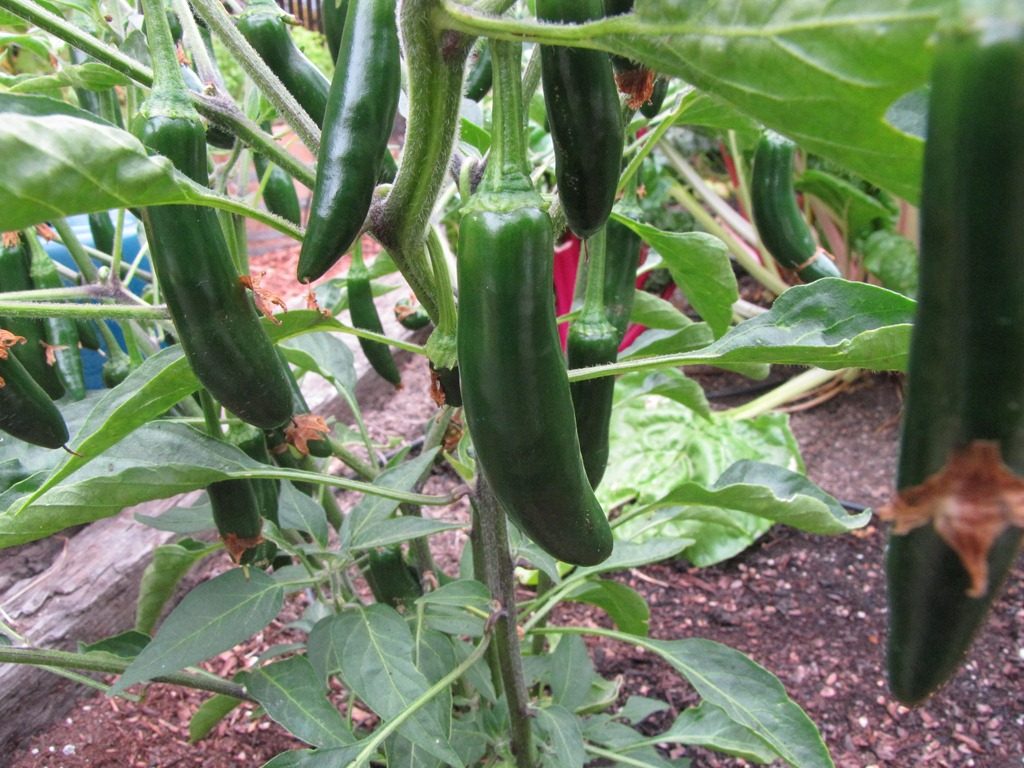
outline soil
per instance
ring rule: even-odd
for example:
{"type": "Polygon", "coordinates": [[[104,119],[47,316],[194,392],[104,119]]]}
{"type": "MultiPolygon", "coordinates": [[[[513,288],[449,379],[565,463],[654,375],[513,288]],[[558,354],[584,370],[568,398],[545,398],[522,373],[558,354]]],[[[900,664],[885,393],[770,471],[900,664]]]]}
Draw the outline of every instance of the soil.
{"type": "MultiPolygon", "coordinates": [[[[1020,558],[982,633],[956,677],[924,705],[911,711],[890,699],[884,675],[886,608],[883,561],[885,531],[875,518],[869,526],[848,536],[818,537],[777,526],[736,559],[701,570],[682,562],[658,564],[615,576],[643,594],[651,607],[651,637],[667,639],[695,636],[720,641],[744,652],[777,675],[790,695],[818,725],[839,768],[913,768],[917,766],[995,768],[1024,765],[1024,559],[1020,558]]],[[[142,702],[113,699],[78,688],[81,700],[64,721],[47,724],[7,758],[11,768],[110,768],[259,766],[279,751],[304,746],[248,705],[235,710],[197,745],[188,744],[188,722],[207,694],[152,684],[142,702]]],[[[900,390],[895,377],[864,377],[833,399],[790,417],[811,478],[838,498],[873,507],[886,501],[892,487],[899,425],[900,390]]],[[[637,694],[667,700],[672,709],[645,722],[641,728],[655,734],[697,699],[691,688],[668,665],[636,648],[590,638],[589,643],[598,673],[623,677],[623,698],[637,694]]],[[[404,388],[393,393],[388,386],[368,389],[361,401],[376,440],[417,438],[431,409],[425,363],[402,356],[404,388]]],[[[204,665],[221,676],[254,664],[261,650],[292,637],[285,625],[302,611],[302,595],[289,602],[282,616],[250,642],[204,665]]],[[[293,253],[264,235],[250,239],[263,254],[261,267],[285,295],[293,253]]],[[[553,623],[611,626],[604,613],[576,604],[566,604],[553,617],[553,623]]],[[[692,758],[694,767],[747,766],[747,762],[698,749],[674,747],[667,754],[692,758]]],[[[431,539],[436,561],[451,574],[464,539],[461,533],[431,539]]],[[[729,390],[736,382],[726,374],[702,375],[707,391],[729,390]]],[[[426,492],[437,492],[455,482],[451,476],[433,476],[426,492]]],[[[227,566],[218,560],[202,570],[207,575],[227,566]]]]}

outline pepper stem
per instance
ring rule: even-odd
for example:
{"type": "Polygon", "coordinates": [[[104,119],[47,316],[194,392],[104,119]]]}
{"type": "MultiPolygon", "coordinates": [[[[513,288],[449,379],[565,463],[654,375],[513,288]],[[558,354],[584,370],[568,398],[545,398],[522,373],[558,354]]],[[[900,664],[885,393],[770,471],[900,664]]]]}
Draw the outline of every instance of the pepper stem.
{"type": "Polygon", "coordinates": [[[606,234],[607,224],[603,224],[598,231],[584,242],[586,257],[586,277],[584,299],[580,320],[588,320],[605,319],[605,300],[604,295],[606,248],[606,234]]]}
{"type": "Polygon", "coordinates": [[[522,44],[492,40],[491,46],[494,75],[493,85],[492,140],[490,154],[482,186],[489,191],[508,191],[518,189],[528,190],[532,188],[529,172],[523,123],[521,56],[522,44]]]}
{"type": "Polygon", "coordinates": [[[179,66],[175,45],[170,29],[163,0],[142,0],[143,12],[147,21],[146,28],[147,40],[153,67],[153,89],[150,98],[171,104],[184,115],[191,113],[195,114],[195,120],[199,119],[193,107],[179,66]]]}

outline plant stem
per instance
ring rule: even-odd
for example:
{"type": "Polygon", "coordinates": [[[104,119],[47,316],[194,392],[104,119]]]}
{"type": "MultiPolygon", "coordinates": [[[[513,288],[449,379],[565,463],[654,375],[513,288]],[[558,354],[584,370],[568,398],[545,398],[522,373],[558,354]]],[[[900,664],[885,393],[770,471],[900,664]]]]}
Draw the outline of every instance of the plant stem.
{"type": "Polygon", "coordinates": [[[64,316],[77,318],[166,320],[170,318],[166,310],[160,307],[99,304],[79,304],[44,302],[26,302],[0,301],[0,314],[12,316],[33,317],[49,317],[64,316]]]}
{"type": "Polygon", "coordinates": [[[440,9],[440,0],[405,0],[399,4],[399,25],[406,62],[414,75],[408,84],[409,110],[405,144],[395,181],[384,199],[376,203],[370,213],[371,232],[392,257],[429,316],[437,323],[438,309],[433,274],[425,249],[425,238],[435,202],[447,174],[459,120],[463,74],[471,39],[439,29],[433,17],[440,9]]]}
{"type": "MultiPolygon", "coordinates": [[[[130,660],[123,660],[104,654],[103,658],[91,658],[89,654],[83,654],[47,649],[27,647],[10,647],[0,646],[0,663],[30,664],[35,666],[74,669],[110,674],[121,674],[128,667],[130,660]]],[[[252,700],[243,687],[209,674],[201,674],[179,672],[154,678],[152,682],[161,682],[188,687],[234,697],[243,700],[252,700]]]]}
{"type": "Polygon", "coordinates": [[[98,271],[90,258],[84,250],[82,245],[65,218],[57,218],[51,222],[61,241],[70,254],[83,277],[89,282],[94,283],[99,281],[98,271]]]}
{"type": "Polygon", "coordinates": [[[278,111],[280,115],[292,128],[298,137],[315,157],[319,151],[320,131],[314,122],[233,24],[222,4],[217,0],[191,0],[191,4],[261,91],[278,111]]]}
{"type": "Polygon", "coordinates": [[[360,481],[310,471],[271,467],[267,465],[257,469],[232,471],[229,479],[277,479],[320,484],[394,500],[399,502],[425,506],[447,506],[465,495],[465,489],[459,489],[447,495],[437,496],[399,491],[382,486],[378,486],[360,481]]]}
{"type": "Polygon", "coordinates": [[[514,572],[508,545],[507,528],[504,514],[481,473],[477,480],[477,492],[471,497],[479,530],[480,550],[486,583],[493,597],[498,603],[500,612],[494,624],[501,676],[508,705],[511,724],[511,746],[518,768],[531,768],[535,763],[534,749],[529,719],[529,701],[524,678],[517,626],[514,572]]]}
{"type": "Polygon", "coordinates": [[[639,148],[630,160],[620,177],[617,189],[617,194],[623,193],[626,188],[635,178],[643,162],[647,158],[664,135],[685,113],[689,107],[689,101],[685,98],[689,92],[684,91],[679,97],[675,107],[654,129],[645,135],[639,148]]]}
{"type": "Polygon", "coordinates": [[[737,407],[720,412],[718,416],[734,419],[749,419],[771,411],[804,395],[808,392],[843,374],[845,370],[827,370],[812,367],[757,398],[737,407]]]}
{"type": "MultiPolygon", "coordinates": [[[[557,24],[499,17],[488,11],[485,4],[479,3],[472,9],[460,3],[442,0],[436,15],[437,23],[445,28],[475,37],[484,36],[492,40],[501,40],[511,42],[533,42],[547,45],[568,46],[614,52],[608,45],[597,38],[618,33],[635,33],[635,23],[624,16],[612,17],[583,24],[557,24]]],[[[494,5],[507,7],[510,3],[496,3],[494,5]]]]}

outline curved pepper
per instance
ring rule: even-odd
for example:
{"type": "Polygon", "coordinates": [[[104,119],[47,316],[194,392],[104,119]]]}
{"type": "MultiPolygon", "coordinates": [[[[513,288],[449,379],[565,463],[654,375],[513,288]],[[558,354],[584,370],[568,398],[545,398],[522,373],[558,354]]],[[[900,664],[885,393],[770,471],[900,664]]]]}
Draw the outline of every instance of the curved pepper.
{"type": "Polygon", "coordinates": [[[400,545],[382,550],[371,550],[368,556],[368,562],[364,574],[376,601],[396,607],[410,604],[423,594],[419,576],[415,569],[406,563],[400,545]]]}
{"type": "MultiPolygon", "coordinates": [[[[383,334],[383,327],[375,305],[369,272],[361,256],[361,244],[357,243],[353,253],[353,260],[346,278],[350,314],[353,326],[357,328],[383,334]]],[[[401,384],[401,374],[386,344],[359,337],[358,342],[372,368],[383,378],[397,387],[401,384]]]]}
{"type": "Polygon", "coordinates": [[[485,41],[480,41],[474,61],[471,57],[471,68],[466,78],[464,89],[464,95],[470,100],[479,102],[491,90],[493,75],[490,48],[485,41]]]}
{"type": "Polygon", "coordinates": [[[792,174],[792,167],[795,143],[772,131],[764,131],[756,149],[751,179],[751,204],[754,221],[761,240],[771,255],[780,265],[796,271],[801,280],[808,282],[825,277],[841,277],[838,268],[817,246],[806,221],[796,202],[792,174]]]}
{"type": "MultiPolygon", "coordinates": [[[[301,226],[301,207],[295,187],[291,176],[277,165],[270,163],[262,154],[257,153],[253,155],[254,166],[260,180],[267,176],[262,195],[263,199],[268,211],[293,223],[297,226],[301,226]]],[[[266,132],[271,133],[271,127],[269,123],[265,123],[262,127],[266,132]]]]}
{"type": "Polygon", "coordinates": [[[994,17],[948,32],[938,44],[933,68],[921,204],[921,248],[917,310],[910,352],[896,499],[883,513],[895,522],[886,557],[889,604],[888,670],[892,691],[899,700],[911,704],[921,701],[955,672],[1013,563],[1022,539],[1024,472],[1024,271],[1021,267],[1021,244],[1024,239],[1024,176],[1011,158],[1024,158],[1024,23],[994,17]]]}
{"type": "MultiPolygon", "coordinates": [[[[624,138],[619,100],[608,55],[598,51],[552,46],[541,46],[542,84],[555,154],[558,193],[571,230],[582,239],[591,236],[605,223],[613,207],[620,170],[624,138]]],[[[537,0],[537,19],[556,22],[582,22],[603,18],[604,10],[602,0],[537,0]]]]}
{"type": "MultiPolygon", "coordinates": [[[[149,207],[142,211],[153,264],[176,330],[176,334],[199,381],[222,404],[244,420],[262,428],[280,427],[292,416],[290,388],[279,359],[236,272],[215,212],[207,207],[178,205],[149,207]]],[[[169,158],[177,169],[199,183],[206,184],[207,164],[204,126],[189,100],[165,25],[150,24],[151,37],[156,78],[152,92],[140,111],[134,131],[148,148],[169,158]]]]}
{"type": "Polygon", "coordinates": [[[341,50],[331,85],[317,165],[318,169],[312,197],[311,211],[299,257],[297,275],[300,283],[318,279],[351,248],[363,226],[386,155],[390,157],[387,145],[397,109],[401,78],[399,41],[393,0],[351,0],[341,50]]]}
{"type": "Polygon", "coordinates": [[[341,41],[343,35],[349,0],[322,0],[320,7],[324,34],[331,56],[332,61],[336,62],[341,48],[341,41]]]}

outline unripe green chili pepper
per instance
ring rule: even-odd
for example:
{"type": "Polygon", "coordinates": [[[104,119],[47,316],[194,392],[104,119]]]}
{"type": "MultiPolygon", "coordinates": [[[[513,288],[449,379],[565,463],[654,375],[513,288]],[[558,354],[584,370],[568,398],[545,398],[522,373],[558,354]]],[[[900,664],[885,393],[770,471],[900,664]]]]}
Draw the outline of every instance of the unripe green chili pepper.
{"type": "Polygon", "coordinates": [[[333,455],[332,449],[325,423],[318,417],[313,419],[314,425],[311,430],[307,424],[299,423],[309,419],[311,412],[294,373],[282,355],[282,363],[289,379],[294,413],[292,423],[284,429],[274,430],[266,436],[273,450],[286,447],[286,443],[294,445],[301,455],[307,453],[315,457],[324,458],[333,455]],[[296,435],[295,430],[302,431],[301,435],[296,435]],[[288,440],[285,436],[290,434],[292,439],[288,440]],[[313,437],[316,433],[320,437],[313,437]]]}
{"type": "Polygon", "coordinates": [[[45,391],[38,385],[13,353],[11,347],[25,343],[24,338],[0,328],[0,429],[18,439],[47,448],[59,448],[66,444],[69,438],[68,430],[61,414],[45,391]]]}
{"type": "Polygon", "coordinates": [[[250,480],[225,480],[212,483],[207,489],[212,508],[214,521],[226,549],[235,562],[241,562],[246,553],[263,543],[262,532],[263,519],[260,515],[260,501],[255,487],[250,480]]]}
{"type": "Polygon", "coordinates": [[[396,608],[402,605],[410,605],[424,593],[417,571],[405,561],[401,547],[396,546],[380,550],[371,550],[368,555],[368,560],[364,575],[376,601],[396,608]]]}
{"type": "Polygon", "coordinates": [[[387,145],[397,109],[400,86],[400,50],[394,0],[350,0],[341,49],[331,86],[320,147],[310,215],[298,262],[297,275],[300,283],[318,279],[347,252],[359,236],[369,209],[385,155],[390,156],[387,145]]]}
{"type": "Polygon", "coordinates": [[[105,387],[110,388],[114,388],[124,381],[132,371],[132,367],[130,359],[128,355],[121,353],[108,358],[104,363],[102,369],[102,379],[105,387]]]}
{"type": "MultiPolygon", "coordinates": [[[[251,459],[267,465],[272,465],[272,459],[268,450],[266,437],[263,431],[246,424],[235,424],[227,431],[226,440],[236,446],[251,459]]],[[[231,482],[247,482],[252,485],[256,496],[260,516],[277,524],[278,520],[280,480],[261,478],[257,479],[231,482]]]]}
{"type": "MultiPolygon", "coordinates": [[[[628,327],[636,292],[637,277],[642,245],[641,238],[632,229],[614,219],[609,219],[606,228],[604,275],[604,315],[615,328],[621,341],[628,327]]],[[[622,201],[616,208],[617,212],[632,219],[639,219],[642,213],[635,195],[636,180],[634,176],[622,201]]]]}
{"type": "MultiPolygon", "coordinates": [[[[261,182],[266,176],[266,181],[263,187],[262,197],[268,211],[293,223],[297,226],[301,226],[301,207],[292,177],[285,171],[276,165],[268,162],[263,155],[256,152],[253,156],[254,166],[261,182]]],[[[269,123],[264,123],[263,130],[270,133],[272,128],[269,123]]]]}
{"type": "Polygon", "coordinates": [[[83,348],[95,351],[99,351],[102,347],[102,345],[96,323],[97,321],[89,319],[79,319],[75,321],[78,332],[80,344],[83,348]]]}
{"type": "Polygon", "coordinates": [[[475,59],[471,56],[471,69],[467,75],[463,94],[470,100],[479,102],[491,89],[493,76],[490,49],[485,39],[478,43],[475,59]]]}
{"type": "MultiPolygon", "coordinates": [[[[613,205],[620,171],[624,137],[619,99],[608,56],[598,51],[552,46],[541,46],[542,83],[555,154],[558,191],[570,229],[583,240],[593,234],[606,222],[613,205]]],[[[537,19],[556,22],[583,22],[603,18],[604,12],[602,0],[537,0],[537,19]]]]}
{"type": "Polygon", "coordinates": [[[660,112],[667,94],[669,82],[669,78],[659,75],[655,79],[650,98],[640,106],[641,114],[648,119],[652,119],[660,112]]]}
{"type": "MultiPolygon", "coordinates": [[[[588,255],[584,304],[580,314],[571,324],[567,343],[569,368],[584,368],[616,362],[621,334],[607,318],[604,300],[605,280],[605,232],[601,230],[586,242],[588,255]]],[[[576,429],[589,483],[596,488],[603,476],[607,463],[609,448],[609,426],[614,388],[614,377],[602,377],[572,383],[570,387],[574,410],[576,429]]]]}
{"type": "Polygon", "coordinates": [[[333,62],[337,62],[338,56],[341,49],[341,42],[344,30],[349,0],[323,0],[320,6],[322,18],[324,34],[333,62]]]}
{"type": "MultiPolygon", "coordinates": [[[[37,383],[51,398],[58,399],[64,395],[64,387],[54,367],[47,363],[45,325],[40,319],[23,317],[0,317],[0,326],[17,336],[23,337],[26,341],[13,349],[14,355],[37,383]]],[[[17,233],[4,233],[3,241],[0,245],[0,289],[6,292],[32,290],[33,286],[29,272],[30,258],[27,245],[17,233]]]]}
{"type": "Polygon", "coordinates": [[[288,31],[284,13],[273,0],[251,0],[236,22],[237,28],[314,122],[322,128],[330,86],[327,79],[306,56],[297,48],[288,31]]]}
{"type": "Polygon", "coordinates": [[[406,329],[415,331],[428,326],[431,322],[429,317],[423,308],[412,299],[403,299],[396,303],[394,310],[396,320],[406,329]]]}
{"type": "MultiPolygon", "coordinates": [[[[48,317],[43,320],[45,336],[55,361],[53,366],[67,394],[75,401],[83,399],[86,393],[86,387],[77,326],[74,320],[68,317],[48,317]]],[[[52,260],[38,241],[34,232],[26,231],[23,235],[28,246],[30,254],[30,276],[34,287],[38,289],[55,289],[63,287],[63,283],[52,260]]]]}
{"type": "Polygon", "coordinates": [[[104,211],[88,214],[88,222],[91,235],[93,240],[93,244],[96,249],[108,254],[112,253],[115,235],[115,225],[108,212],[104,211]]]}
{"type": "Polygon", "coordinates": [[[883,513],[896,521],[886,557],[890,624],[888,658],[890,685],[897,699],[910,704],[920,702],[954,673],[1009,571],[1021,543],[1024,514],[1019,502],[1024,485],[1024,273],[1021,263],[1021,244],[1024,240],[1024,179],[1019,160],[1024,157],[1024,24],[1018,19],[988,18],[948,30],[938,43],[932,75],[921,204],[921,247],[917,311],[910,351],[896,499],[883,513]]]}
{"type": "Polygon", "coordinates": [[[808,282],[825,277],[841,277],[840,272],[833,262],[818,248],[808,225],[796,202],[792,176],[795,145],[792,141],[772,131],[764,131],[756,149],[751,179],[751,204],[754,221],[763,244],[778,264],[795,271],[802,281],[808,282]]]}
{"type": "MultiPolygon", "coordinates": [[[[369,272],[362,258],[361,243],[357,242],[352,254],[352,261],[346,279],[351,320],[354,327],[383,334],[383,329],[374,300],[369,272]]],[[[359,338],[359,344],[371,366],[379,375],[397,387],[401,384],[401,374],[387,346],[379,342],[359,338]]]]}
{"type": "Polygon", "coordinates": [[[555,322],[552,291],[553,234],[550,220],[531,184],[526,159],[520,86],[520,46],[492,40],[492,58],[496,70],[494,104],[494,140],[485,176],[477,193],[467,205],[459,231],[458,282],[460,289],[458,352],[464,408],[479,468],[507,515],[544,550],[563,561],[585,565],[600,563],[612,552],[612,535],[604,514],[588,482],[576,434],[571,397],[555,322]]]}
{"type": "MultiPolygon", "coordinates": [[[[142,212],[153,263],[178,336],[189,362],[201,384],[228,409],[255,426],[271,429],[287,422],[292,415],[290,386],[274,347],[261,326],[251,300],[237,274],[215,212],[207,207],[179,205],[149,207],[142,212]]],[[[150,24],[155,74],[155,86],[137,118],[136,133],[148,148],[171,159],[177,169],[199,183],[206,183],[207,166],[205,132],[184,85],[165,24],[150,24]]],[[[147,11],[157,10],[162,18],[162,2],[146,0],[147,11]]]]}

